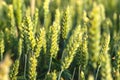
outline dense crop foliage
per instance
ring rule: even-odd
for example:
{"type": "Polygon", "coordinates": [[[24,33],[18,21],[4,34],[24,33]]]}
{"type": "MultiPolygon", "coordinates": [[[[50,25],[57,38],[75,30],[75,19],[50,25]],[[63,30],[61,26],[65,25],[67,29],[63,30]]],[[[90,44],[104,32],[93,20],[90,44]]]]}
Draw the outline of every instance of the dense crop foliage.
{"type": "Polygon", "coordinates": [[[120,80],[120,0],[0,0],[0,63],[0,80],[120,80]]]}

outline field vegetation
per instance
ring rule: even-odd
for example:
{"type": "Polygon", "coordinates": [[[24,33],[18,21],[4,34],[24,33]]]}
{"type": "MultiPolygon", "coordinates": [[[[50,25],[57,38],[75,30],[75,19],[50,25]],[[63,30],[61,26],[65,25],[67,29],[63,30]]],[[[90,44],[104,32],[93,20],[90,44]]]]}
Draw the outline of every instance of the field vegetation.
{"type": "Polygon", "coordinates": [[[0,63],[0,80],[120,80],[120,0],[0,0],[0,63]]]}

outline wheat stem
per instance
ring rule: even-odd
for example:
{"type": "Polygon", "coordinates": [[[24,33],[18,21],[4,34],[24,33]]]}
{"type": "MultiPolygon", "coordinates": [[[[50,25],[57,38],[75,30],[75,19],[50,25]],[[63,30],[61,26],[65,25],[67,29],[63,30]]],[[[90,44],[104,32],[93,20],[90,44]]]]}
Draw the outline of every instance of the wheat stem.
{"type": "Polygon", "coordinates": [[[52,57],[50,57],[49,67],[48,70],[48,74],[50,72],[52,61],[52,57]]]}

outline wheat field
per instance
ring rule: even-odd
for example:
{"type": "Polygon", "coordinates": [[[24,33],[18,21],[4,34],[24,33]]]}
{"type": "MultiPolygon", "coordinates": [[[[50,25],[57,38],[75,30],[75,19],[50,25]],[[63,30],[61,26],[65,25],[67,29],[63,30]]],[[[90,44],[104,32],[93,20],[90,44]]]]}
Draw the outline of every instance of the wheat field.
{"type": "Polygon", "coordinates": [[[0,80],[120,80],[120,0],[0,0],[0,80]]]}

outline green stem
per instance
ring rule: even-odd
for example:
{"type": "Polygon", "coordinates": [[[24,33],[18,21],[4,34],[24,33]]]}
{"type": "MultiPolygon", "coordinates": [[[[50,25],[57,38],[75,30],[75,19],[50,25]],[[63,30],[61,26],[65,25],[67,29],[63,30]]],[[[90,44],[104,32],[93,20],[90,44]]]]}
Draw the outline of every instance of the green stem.
{"type": "Polygon", "coordinates": [[[58,78],[58,80],[62,79],[61,78],[61,75],[63,71],[62,69],[59,73],[58,78]]]}
{"type": "Polygon", "coordinates": [[[49,73],[50,72],[52,60],[52,56],[51,55],[50,60],[48,72],[49,73]]]}
{"type": "Polygon", "coordinates": [[[80,75],[79,77],[80,73],[80,70],[81,66],[80,64],[78,71],[78,80],[80,80],[80,75]]]}
{"type": "Polygon", "coordinates": [[[71,80],[74,80],[74,77],[76,69],[75,67],[73,73],[71,80]]]}
{"type": "Polygon", "coordinates": [[[100,70],[101,65],[99,65],[97,71],[95,78],[95,80],[97,80],[99,70],[100,70]]]}

